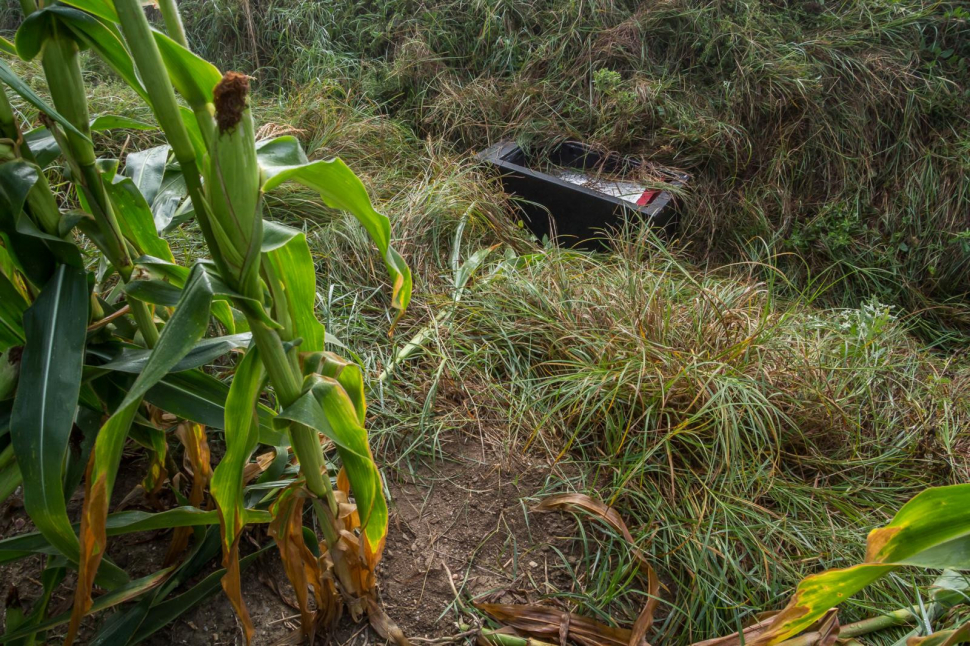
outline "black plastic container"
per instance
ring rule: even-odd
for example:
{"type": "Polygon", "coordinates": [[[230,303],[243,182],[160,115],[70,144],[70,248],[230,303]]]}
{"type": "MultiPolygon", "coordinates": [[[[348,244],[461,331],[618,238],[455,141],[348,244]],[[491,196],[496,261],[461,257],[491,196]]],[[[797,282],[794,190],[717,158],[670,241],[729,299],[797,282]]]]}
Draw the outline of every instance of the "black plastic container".
{"type": "MultiPolygon", "coordinates": [[[[606,248],[605,232],[621,228],[625,220],[634,218],[640,223],[660,229],[667,236],[676,232],[677,216],[673,194],[666,191],[640,186],[634,181],[601,178],[605,176],[621,177],[635,173],[640,166],[639,161],[612,154],[601,154],[578,142],[566,141],[545,150],[542,156],[529,155],[514,142],[501,142],[480,153],[479,159],[499,170],[505,191],[524,200],[520,204],[527,218],[526,224],[540,238],[547,236],[561,246],[597,249],[606,248]]],[[[656,171],[670,186],[683,186],[689,178],[685,175],[668,171],[656,171]]]]}

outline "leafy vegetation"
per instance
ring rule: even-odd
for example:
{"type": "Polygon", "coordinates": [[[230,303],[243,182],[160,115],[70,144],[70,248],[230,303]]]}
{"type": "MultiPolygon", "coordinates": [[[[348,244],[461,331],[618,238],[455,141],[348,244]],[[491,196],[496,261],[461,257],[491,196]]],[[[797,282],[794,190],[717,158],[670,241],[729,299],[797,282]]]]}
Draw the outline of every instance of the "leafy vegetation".
{"type": "MultiPolygon", "coordinates": [[[[363,380],[357,366],[325,350],[324,328],[315,316],[316,273],[304,233],[263,221],[263,194],[288,181],[309,187],[331,206],[352,212],[381,252],[393,285],[392,306],[402,313],[411,295],[410,270],[390,244],[389,219],[374,210],[362,184],[340,159],[310,162],[293,136],[256,140],[246,75],[223,73],[187,49],[174,3],[168,3],[165,16],[170,37],[151,29],[139,2],[53,4],[39,7],[25,0],[25,18],[9,48],[26,61],[39,57],[53,106],[47,104],[4,64],[4,83],[39,110],[44,127],[23,134],[5,92],[1,96],[3,216],[4,363],[14,375],[6,378],[4,438],[13,455],[4,462],[8,481],[22,484],[24,505],[39,534],[28,549],[10,548],[16,556],[53,550],[45,569],[45,598],[32,615],[8,623],[7,639],[34,638],[47,627],[46,600],[69,568],[78,572],[66,643],[75,641],[85,615],[94,608],[93,585],[116,591],[134,586],[139,602],[101,627],[92,641],[139,641],[172,618],[165,597],[221,548],[224,570],[220,579],[241,620],[247,643],[255,631],[241,595],[239,540],[247,524],[267,522],[298,595],[306,637],[335,620],[345,604],[355,619],[365,614],[388,635],[406,641],[376,603],[374,578],[387,534],[388,516],[382,481],[366,440],[363,380]],[[150,499],[164,486],[169,441],[176,438],[184,447],[192,481],[187,496],[174,489],[180,506],[138,520],[137,527],[174,528],[164,570],[146,582],[132,583],[126,573],[106,558],[111,498],[125,443],[130,436],[155,454],[144,488],[150,499]],[[90,119],[78,48],[90,48],[149,105],[168,143],[128,154],[123,175],[116,160],[96,156],[90,132],[100,123],[90,119]],[[158,233],[191,210],[213,259],[177,265],[169,245],[158,233]],[[80,207],[62,210],[40,164],[62,158],[66,182],[60,189],[80,207]],[[204,423],[224,429],[226,452],[213,471],[204,423]],[[86,471],[80,528],[72,527],[65,501],[86,471]],[[301,510],[310,499],[324,542],[305,545],[301,510]],[[247,483],[274,465],[269,495],[247,495],[247,483]],[[246,345],[234,365],[221,366],[230,383],[201,368],[246,345]],[[341,468],[333,486],[322,438],[340,455],[341,468]],[[286,470],[291,448],[300,477],[274,483],[286,470]],[[183,558],[194,528],[206,526],[189,557],[183,558]],[[86,426],[80,450],[70,450],[77,423],[86,426]],[[217,514],[202,513],[207,486],[217,514]],[[276,449],[250,462],[261,442],[276,449]],[[266,382],[272,384],[271,407],[262,404],[266,382]],[[177,104],[176,88],[189,107],[177,104]]],[[[143,126],[124,119],[101,119],[100,127],[143,126]]],[[[190,606],[182,601],[174,616],[190,606]]]]}
{"type": "Polygon", "coordinates": [[[389,0],[360,3],[186,1],[189,36],[207,57],[252,71],[266,87],[298,88],[335,78],[421,131],[468,147],[511,137],[538,145],[554,136],[577,137],[688,171],[693,177],[683,234],[696,259],[764,261],[782,268],[798,285],[841,283],[829,296],[831,305],[856,307],[871,297],[915,315],[937,342],[941,331],[966,334],[970,263],[966,217],[969,116],[970,21],[962,3],[913,1],[841,2],[778,1],[713,3],[582,0],[519,3],[389,0]]]}
{"type": "MultiPolygon", "coordinates": [[[[384,3],[182,3],[188,41],[198,53],[255,76],[251,106],[261,187],[304,145],[311,159],[344,157],[394,224],[395,246],[414,268],[416,300],[389,339],[388,301],[378,289],[388,273],[367,230],[316,186],[289,182],[261,195],[263,242],[284,231],[283,246],[258,253],[266,316],[311,332],[276,331],[288,357],[301,353],[301,407],[326,394],[306,371],[326,377],[340,367],[344,392],[366,399],[372,451],[393,479],[455,459],[444,449],[450,438],[471,436],[502,454],[524,453],[551,466],[529,503],[585,493],[621,513],[629,530],[578,528],[550,564],[569,575],[567,583],[537,585],[546,642],[558,642],[564,613],[623,630],[637,624],[653,598],[648,642],[686,644],[758,629],[777,642],[810,625],[798,609],[806,603],[823,614],[797,644],[822,643],[835,634],[879,645],[950,629],[932,642],[965,638],[964,575],[931,572],[947,565],[965,568],[959,548],[914,558],[927,545],[900,539],[909,552],[865,550],[869,530],[941,515],[912,512],[927,500],[959,501],[967,475],[970,367],[955,343],[966,330],[965,167],[966,17],[956,5],[910,3],[656,5],[640,9],[620,3],[384,3]],[[687,245],[665,248],[643,232],[625,232],[608,256],[541,247],[512,224],[514,207],[464,154],[455,151],[509,135],[539,144],[550,135],[578,136],[689,170],[695,179],[682,228],[687,245]],[[289,261],[323,276],[293,317],[269,276],[289,261]],[[838,597],[825,594],[827,582],[848,580],[860,570],[883,575],[838,597]],[[643,557],[661,579],[657,594],[639,565],[643,557]],[[336,348],[360,367],[314,352],[336,348]],[[791,604],[775,623],[758,615],[791,604]],[[322,340],[309,313],[327,325],[322,340]]],[[[305,626],[329,618],[323,538],[302,538],[326,530],[327,505],[306,505],[282,429],[297,412],[259,382],[262,347],[243,353],[251,325],[240,288],[216,283],[200,342],[160,382],[148,390],[127,436],[126,452],[149,455],[142,489],[152,510],[108,513],[102,540],[165,528],[172,564],[124,583],[105,559],[96,595],[82,635],[97,644],[147,641],[225,582],[241,617],[252,565],[277,544],[305,626]],[[205,565],[228,556],[225,571],[205,565]]],[[[123,159],[122,170],[99,164],[109,204],[141,192],[155,227],[121,229],[128,245],[150,245],[155,259],[136,262],[131,289],[102,257],[98,236],[68,235],[100,299],[89,305],[85,325],[112,319],[86,335],[80,406],[64,464],[42,514],[22,491],[37,531],[0,540],[0,561],[45,555],[42,594],[6,610],[8,640],[44,630],[53,638],[71,618],[50,600],[71,582],[72,565],[49,547],[81,530],[70,500],[102,421],[94,412],[116,412],[151,363],[144,334],[123,304],[143,296],[164,336],[184,303],[194,263],[229,246],[226,269],[202,262],[207,277],[242,276],[248,237],[231,227],[209,244],[178,189],[184,166],[164,146],[171,129],[95,50],[78,56],[91,115],[68,123],[89,124],[98,159],[123,159]],[[163,171],[154,194],[135,178],[152,163],[163,171]]],[[[41,166],[60,212],[92,211],[45,115],[21,94],[9,92],[14,120],[41,166]]],[[[20,299],[0,299],[4,319],[34,324],[51,297],[25,279],[20,299]]],[[[445,614],[462,635],[489,618],[471,605],[482,590],[461,585],[445,614]]],[[[68,119],[47,88],[43,66],[5,58],[11,73],[68,119]]],[[[23,453],[11,442],[0,454],[0,495],[16,499],[23,453]]],[[[218,185],[193,140],[192,87],[176,87],[203,187],[218,185]]],[[[337,442],[323,457],[339,508],[347,494],[332,455],[354,456],[337,442]]],[[[0,374],[23,393],[30,375],[6,353],[0,374]]],[[[954,515],[942,527],[960,548],[966,523],[954,515]]],[[[517,638],[485,630],[485,639],[506,646],[524,646],[517,638]]],[[[10,260],[3,275],[24,275],[10,260]]]]}

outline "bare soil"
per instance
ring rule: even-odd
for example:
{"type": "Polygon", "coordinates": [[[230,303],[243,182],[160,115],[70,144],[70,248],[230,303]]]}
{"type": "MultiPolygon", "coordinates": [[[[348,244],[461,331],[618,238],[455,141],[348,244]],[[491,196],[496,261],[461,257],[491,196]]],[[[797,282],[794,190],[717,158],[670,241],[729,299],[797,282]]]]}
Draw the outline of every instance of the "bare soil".
{"type": "MultiPolygon", "coordinates": [[[[471,609],[471,600],[518,602],[533,600],[540,594],[569,587],[570,579],[562,560],[573,561],[574,522],[557,514],[531,513],[531,500],[541,489],[552,468],[520,454],[499,453],[473,435],[442,437],[441,456],[387,472],[391,509],[390,530],[381,571],[381,595],[386,613],[412,638],[439,638],[468,632],[478,621],[471,609]]],[[[244,574],[244,596],[256,629],[255,644],[297,643],[299,620],[290,586],[276,553],[272,549],[244,574]]],[[[181,644],[194,646],[243,643],[242,630],[221,590],[142,643],[153,645],[181,644]]],[[[109,551],[115,562],[137,577],[161,568],[170,534],[142,533],[111,538],[109,551]]],[[[25,607],[40,593],[40,556],[0,566],[1,589],[15,588],[25,607]]],[[[344,620],[326,642],[345,645],[383,642],[370,628],[344,620]]],[[[0,536],[4,537],[32,529],[16,494],[0,512],[0,536]]],[[[137,484],[148,463],[133,457],[121,471],[116,489],[121,497],[137,484]]],[[[51,601],[55,612],[69,609],[75,578],[70,573],[51,601]]],[[[86,643],[102,619],[94,618],[84,628],[78,642],[86,643]]],[[[48,639],[54,643],[63,631],[49,632],[48,639]]],[[[251,537],[252,546],[267,539],[263,535],[251,537]]],[[[79,495],[72,500],[72,509],[79,508],[79,495]]]]}

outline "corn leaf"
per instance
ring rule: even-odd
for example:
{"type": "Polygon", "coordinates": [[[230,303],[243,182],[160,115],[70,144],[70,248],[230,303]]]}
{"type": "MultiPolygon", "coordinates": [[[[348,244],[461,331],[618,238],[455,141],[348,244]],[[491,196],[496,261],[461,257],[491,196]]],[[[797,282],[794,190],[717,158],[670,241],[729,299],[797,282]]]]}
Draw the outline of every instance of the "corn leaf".
{"type": "Polygon", "coordinates": [[[30,281],[39,286],[44,285],[54,272],[54,260],[51,250],[47,247],[45,237],[23,214],[23,209],[28,193],[36,182],[38,177],[36,167],[18,160],[0,164],[0,234],[4,235],[9,243],[7,249],[18,268],[30,281]]]}
{"type": "Polygon", "coordinates": [[[91,15],[70,7],[57,5],[50,5],[31,15],[30,19],[42,12],[49,12],[58,23],[67,27],[80,45],[91,48],[144,100],[150,104],[149,98],[135,70],[133,61],[124,44],[121,36],[113,22],[105,23],[91,15]]]}
{"type": "Polygon", "coordinates": [[[300,232],[293,236],[283,245],[264,253],[264,257],[272,264],[276,278],[282,283],[290,320],[293,327],[291,331],[292,338],[303,338],[300,347],[301,351],[312,352],[323,350],[325,334],[324,327],[315,316],[316,298],[316,272],[304,232],[300,232]]]}
{"type": "Polygon", "coordinates": [[[15,56],[17,55],[15,44],[10,41],[4,37],[0,36],[0,52],[15,56]]]}
{"type": "MultiPolygon", "coordinates": [[[[165,568],[139,579],[130,582],[98,597],[91,606],[91,613],[106,609],[135,599],[164,583],[171,573],[173,568],[165,568]]],[[[36,625],[11,632],[0,637],[0,644],[17,639],[67,623],[71,617],[71,612],[67,611],[36,625]]]]}
{"type": "Polygon", "coordinates": [[[4,61],[0,60],[0,80],[8,86],[30,104],[65,128],[83,139],[89,139],[82,133],[62,115],[39,96],[22,80],[18,77],[4,61]]]}
{"type": "MultiPolygon", "coordinates": [[[[225,419],[225,404],[231,387],[212,376],[197,370],[178,373],[170,373],[151,389],[145,396],[146,401],[183,419],[187,419],[214,428],[221,428],[225,419]]],[[[289,446],[286,434],[276,429],[272,423],[276,413],[262,403],[256,407],[259,418],[259,442],[272,446],[289,446]]]]}
{"type": "Polygon", "coordinates": [[[72,561],[77,563],[79,556],[78,539],[69,522],[63,484],[63,470],[80,391],[89,299],[87,276],[83,270],[61,265],[23,317],[26,337],[19,384],[11,421],[11,438],[24,481],[24,505],[37,528],[58,551],[72,561]]]}
{"type": "Polygon", "coordinates": [[[886,574],[906,565],[938,569],[970,569],[970,483],[926,489],[903,506],[888,525],[873,531],[868,535],[866,561],[862,564],[847,568],[831,570],[803,579],[787,607],[774,617],[768,629],[753,642],[757,646],[770,646],[797,634],[822,617],[826,612],[886,574]]]}
{"type": "Polygon", "coordinates": [[[139,191],[131,178],[116,175],[112,181],[103,183],[106,192],[113,206],[124,236],[141,255],[150,255],[174,263],[174,257],[167,242],[158,235],[153,215],[149,204],[139,191]]]}
{"type": "MultiPolygon", "coordinates": [[[[24,134],[24,138],[38,166],[44,168],[56,159],[61,153],[61,149],[55,138],[50,132],[48,128],[42,126],[34,129],[24,134]]],[[[137,120],[115,115],[103,115],[90,120],[89,125],[92,132],[101,132],[113,129],[127,129],[143,131],[154,130],[156,127],[137,120]]]]}
{"type": "Polygon", "coordinates": [[[310,427],[323,434],[334,442],[352,488],[361,522],[367,562],[375,566],[380,557],[387,531],[388,513],[381,477],[373,458],[369,445],[366,431],[360,422],[352,399],[337,380],[312,374],[305,381],[303,396],[279,414],[278,419],[295,421],[310,427]]]}
{"type": "Polygon", "coordinates": [[[285,136],[257,144],[258,159],[264,180],[263,190],[267,192],[288,181],[294,181],[317,191],[328,206],[348,211],[360,222],[380,251],[391,278],[393,287],[392,304],[398,311],[397,319],[402,315],[410,300],[412,285],[410,270],[404,260],[390,245],[391,232],[389,218],[374,209],[365,187],[353,172],[339,159],[309,162],[295,137],[285,136]]]}
{"type": "Polygon", "coordinates": [[[246,513],[243,494],[243,471],[259,440],[259,427],[256,406],[265,381],[265,371],[258,357],[257,349],[249,350],[237,369],[228,394],[224,424],[226,448],[225,454],[215,470],[210,486],[210,490],[219,510],[223,556],[223,565],[227,570],[221,584],[243,625],[246,642],[251,642],[254,629],[242,596],[239,561],[239,539],[246,521],[246,513]]]}
{"type": "Polygon", "coordinates": [[[152,32],[174,87],[186,100],[193,110],[200,109],[213,102],[213,90],[223,76],[215,66],[183,47],[167,36],[157,31],[152,32]]]}
{"type": "Polygon", "coordinates": [[[72,6],[92,14],[112,23],[118,23],[118,15],[111,0],[69,0],[63,3],[72,6]]]}
{"type": "Polygon", "coordinates": [[[106,550],[106,537],[105,526],[108,504],[119,464],[124,441],[142,398],[150,388],[163,378],[199,340],[207,330],[213,291],[208,275],[202,265],[196,265],[187,283],[175,312],[165,326],[145,368],[139,375],[119,407],[104,425],[97,437],[87,480],[81,520],[81,560],[74,606],[67,642],[72,642],[77,633],[81,619],[90,607],[93,576],[106,550]]]}
{"type": "MultiPolygon", "coordinates": [[[[240,334],[203,339],[190,349],[180,361],[171,368],[171,373],[180,372],[203,366],[226,354],[232,350],[249,344],[252,336],[249,332],[240,334]]],[[[101,372],[113,371],[137,374],[144,370],[151,356],[151,350],[140,348],[124,348],[110,361],[93,368],[101,372]]]]}

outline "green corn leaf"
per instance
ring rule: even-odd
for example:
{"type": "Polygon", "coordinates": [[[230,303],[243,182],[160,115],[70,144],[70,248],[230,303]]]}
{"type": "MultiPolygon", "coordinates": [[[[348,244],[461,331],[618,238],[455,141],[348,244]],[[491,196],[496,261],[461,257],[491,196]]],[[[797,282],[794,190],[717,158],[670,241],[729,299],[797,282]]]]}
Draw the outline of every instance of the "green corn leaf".
{"type": "Polygon", "coordinates": [[[317,191],[328,206],[350,212],[363,226],[382,254],[393,285],[392,305],[399,311],[398,318],[402,315],[410,300],[412,285],[410,270],[404,260],[390,245],[391,232],[389,219],[374,209],[364,186],[354,173],[339,159],[309,162],[295,137],[284,136],[257,144],[257,154],[264,181],[263,190],[267,192],[288,181],[294,181],[317,191]]]}
{"type": "MultiPolygon", "coordinates": [[[[218,514],[215,510],[206,511],[187,506],[181,506],[163,512],[153,513],[136,510],[119,512],[108,515],[106,523],[106,535],[111,536],[181,527],[213,526],[219,523],[218,514]]],[[[31,554],[50,554],[54,551],[45,537],[40,532],[32,532],[0,540],[0,563],[6,563],[31,554]]],[[[271,518],[269,511],[248,509],[245,520],[249,523],[269,523],[271,518]]],[[[71,526],[75,531],[79,528],[79,524],[75,523],[71,526]]]]}
{"type": "Polygon", "coordinates": [[[218,68],[177,43],[166,35],[153,30],[156,42],[173,85],[193,109],[202,109],[213,102],[213,90],[223,77],[218,68]]]}
{"type": "Polygon", "coordinates": [[[0,273],[0,353],[4,352],[11,347],[17,345],[22,345],[25,339],[23,325],[23,316],[29,304],[5,274],[0,273]]]}
{"type": "Polygon", "coordinates": [[[88,138],[76,128],[63,116],[33,91],[25,82],[20,79],[4,61],[0,60],[0,80],[12,89],[30,104],[65,128],[84,140],[88,138]]]}
{"type": "Polygon", "coordinates": [[[73,6],[96,16],[111,23],[117,23],[119,20],[118,15],[111,0],[68,0],[63,4],[73,6]]]}
{"type": "Polygon", "coordinates": [[[292,328],[290,338],[302,338],[300,349],[305,352],[316,352],[324,349],[325,330],[315,315],[316,301],[316,272],[305,234],[300,232],[293,236],[284,244],[264,253],[264,258],[271,263],[277,280],[284,286],[283,292],[292,328]]]}
{"type": "MultiPolygon", "coordinates": [[[[193,608],[220,589],[221,581],[227,571],[223,568],[214,572],[206,577],[183,594],[153,606],[152,610],[142,623],[138,631],[130,643],[139,643],[177,619],[181,615],[193,608]]],[[[240,570],[245,570],[257,560],[260,556],[273,547],[274,543],[270,543],[240,560],[240,570]]]]}
{"type": "Polygon", "coordinates": [[[167,144],[140,151],[130,153],[126,156],[124,174],[132,179],[135,185],[148,203],[153,203],[161,188],[168,160],[171,154],[171,148],[167,144]]]}
{"type": "Polygon", "coordinates": [[[80,46],[89,48],[98,53],[104,62],[110,67],[144,100],[150,105],[149,98],[136,73],[133,61],[114,23],[106,23],[91,15],[70,7],[57,5],[51,5],[31,15],[29,19],[44,11],[50,13],[57,22],[69,29],[80,46]]]}
{"type": "Polygon", "coordinates": [[[151,356],[119,407],[103,426],[96,439],[89,468],[80,534],[81,552],[79,574],[70,634],[75,634],[81,618],[90,606],[93,577],[106,550],[105,525],[109,500],[119,465],[124,442],[143,396],[170,371],[201,338],[208,327],[212,290],[208,275],[202,265],[196,265],[184,289],[177,308],[163,329],[151,356]]]}
{"type": "Polygon", "coordinates": [[[54,257],[45,243],[44,235],[23,215],[23,207],[29,192],[36,182],[38,177],[36,168],[20,160],[0,164],[0,231],[9,243],[6,247],[12,259],[28,280],[39,286],[45,284],[54,271],[54,257]]]}
{"type": "MultiPolygon", "coordinates": [[[[210,338],[201,340],[185,354],[181,360],[170,369],[174,373],[189,370],[208,364],[234,349],[249,345],[252,336],[249,332],[236,335],[210,338]]],[[[139,348],[123,348],[116,356],[106,363],[93,367],[97,371],[102,372],[115,371],[136,374],[144,370],[151,356],[151,350],[139,348]]]]}
{"type": "MultiPolygon", "coordinates": [[[[214,428],[222,428],[225,420],[225,407],[230,387],[212,376],[197,370],[169,374],[151,389],[145,396],[146,401],[179,417],[214,428]]],[[[273,421],[275,413],[265,405],[259,404],[256,409],[259,416],[259,442],[271,446],[288,446],[285,433],[274,428],[273,421]]]]}
{"type": "Polygon", "coordinates": [[[0,52],[15,56],[17,55],[16,47],[13,43],[4,37],[0,36],[0,52]]]}
{"type": "Polygon", "coordinates": [[[19,386],[11,421],[11,437],[24,481],[24,505],[36,526],[51,544],[72,561],[77,562],[79,557],[78,540],[69,520],[63,486],[63,469],[80,390],[89,298],[87,276],[83,270],[61,265],[23,318],[27,339],[22,360],[19,386]]]}
{"type": "MultiPolygon", "coordinates": [[[[144,577],[130,582],[98,597],[91,606],[90,613],[101,611],[133,600],[162,585],[170,575],[173,568],[164,568],[144,577]]],[[[0,639],[0,643],[7,643],[11,640],[25,637],[40,631],[45,631],[64,624],[70,620],[71,612],[67,611],[38,624],[3,635],[0,639]]]]}
{"type": "Polygon", "coordinates": [[[123,234],[135,248],[139,254],[153,256],[174,263],[174,257],[167,242],[158,235],[153,215],[149,204],[141,194],[131,178],[116,175],[111,182],[104,182],[104,187],[113,207],[123,234]]]}
{"type": "Polygon", "coordinates": [[[356,501],[367,548],[370,554],[377,554],[382,546],[387,531],[388,513],[381,477],[370,450],[366,431],[361,424],[352,399],[336,379],[311,374],[304,382],[304,395],[278,415],[277,419],[294,421],[309,427],[323,434],[334,442],[349,480],[356,501]]]}
{"type": "Polygon", "coordinates": [[[831,570],[808,577],[800,583],[793,598],[782,612],[776,615],[766,631],[758,637],[755,646],[773,645],[797,634],[815,622],[829,610],[886,574],[907,565],[935,569],[970,570],[970,483],[926,489],[903,506],[888,525],[870,532],[867,542],[866,562],[849,568],[831,570]]]}
{"type": "Polygon", "coordinates": [[[220,516],[220,537],[224,564],[227,574],[221,583],[243,624],[247,642],[252,632],[252,624],[242,596],[242,588],[238,563],[240,535],[247,521],[243,483],[244,470],[259,441],[259,427],[256,406],[266,380],[266,373],[255,346],[247,354],[238,367],[231,386],[226,407],[225,434],[226,452],[214,471],[209,489],[217,505],[220,516]]]}
{"type": "Polygon", "coordinates": [[[224,428],[225,432],[226,452],[214,471],[210,486],[210,490],[223,517],[223,550],[227,555],[240,529],[240,524],[245,517],[242,476],[244,469],[259,441],[259,418],[256,413],[258,400],[266,379],[265,371],[258,357],[257,350],[252,347],[240,363],[232,382],[226,403],[224,428]]]}
{"type": "MultiPolygon", "coordinates": [[[[46,127],[38,127],[25,134],[24,138],[39,167],[44,168],[61,155],[61,149],[55,138],[46,127]]],[[[137,120],[115,115],[102,115],[91,120],[88,125],[93,132],[102,132],[114,129],[127,129],[143,131],[155,130],[156,127],[137,120]]]]}

